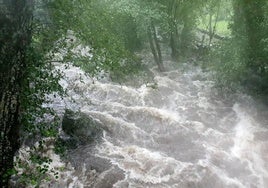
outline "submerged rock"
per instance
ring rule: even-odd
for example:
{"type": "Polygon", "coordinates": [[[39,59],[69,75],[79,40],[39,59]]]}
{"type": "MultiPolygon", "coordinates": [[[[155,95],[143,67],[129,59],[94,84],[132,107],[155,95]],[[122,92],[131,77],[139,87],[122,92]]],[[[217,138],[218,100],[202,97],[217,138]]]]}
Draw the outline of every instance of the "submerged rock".
{"type": "Polygon", "coordinates": [[[95,141],[101,137],[103,131],[102,127],[103,127],[101,123],[95,120],[91,117],[86,114],[79,112],[74,112],[70,110],[66,110],[63,119],[62,124],[62,128],[65,133],[69,136],[70,136],[70,140],[74,141],[75,143],[85,145],[85,144],[89,144],[95,141]]]}

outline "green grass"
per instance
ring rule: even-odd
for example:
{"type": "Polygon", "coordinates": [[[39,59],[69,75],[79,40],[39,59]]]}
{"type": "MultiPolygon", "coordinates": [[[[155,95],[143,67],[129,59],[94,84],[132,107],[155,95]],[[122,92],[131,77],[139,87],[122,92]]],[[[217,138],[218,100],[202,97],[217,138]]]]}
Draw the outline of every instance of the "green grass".
{"type": "Polygon", "coordinates": [[[227,27],[229,27],[229,22],[227,21],[218,21],[216,27],[216,32],[217,34],[227,36],[231,34],[231,30],[227,27]]]}
{"type": "MultiPolygon", "coordinates": [[[[229,22],[230,21],[224,20],[220,20],[222,21],[218,21],[216,25],[216,34],[223,36],[227,36],[231,34],[231,30],[228,28],[229,22]]],[[[205,22],[204,24],[204,21],[200,21],[198,25],[199,28],[202,29],[209,30],[207,29],[208,21],[208,17],[205,22]]],[[[214,25],[214,22],[213,23],[214,25]]]]}

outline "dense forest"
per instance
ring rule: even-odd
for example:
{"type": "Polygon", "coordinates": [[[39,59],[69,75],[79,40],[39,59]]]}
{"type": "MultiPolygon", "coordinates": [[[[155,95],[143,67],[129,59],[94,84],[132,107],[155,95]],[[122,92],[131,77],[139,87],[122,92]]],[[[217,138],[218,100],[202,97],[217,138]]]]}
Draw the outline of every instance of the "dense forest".
{"type": "MultiPolygon", "coordinates": [[[[136,76],[141,77],[148,72],[149,67],[144,62],[144,53],[151,57],[159,73],[164,73],[170,70],[165,59],[169,59],[178,67],[183,63],[193,64],[202,68],[202,70],[211,74],[215,83],[215,88],[222,93],[222,97],[239,91],[250,95],[256,98],[266,98],[268,94],[268,1],[264,0],[129,0],[0,0],[0,95],[1,99],[0,108],[0,122],[1,126],[0,147],[0,187],[11,187],[9,179],[14,179],[21,187],[38,186],[48,177],[43,175],[52,170],[48,167],[53,160],[42,155],[45,138],[49,138],[58,153],[64,152],[61,144],[59,128],[61,124],[61,119],[53,109],[44,105],[50,103],[53,98],[47,96],[66,97],[68,94],[59,82],[63,77],[63,71],[55,68],[56,64],[79,67],[91,78],[97,78],[107,74],[113,82],[123,85],[128,76],[136,76]],[[36,171],[31,171],[28,166],[16,159],[18,149],[29,140],[39,143],[39,148],[29,143],[31,156],[29,160],[37,166],[36,171]],[[18,172],[18,166],[25,171],[24,175],[18,172]]],[[[57,170],[52,172],[57,180],[57,170]]],[[[149,87],[157,87],[157,82],[149,87]]]]}

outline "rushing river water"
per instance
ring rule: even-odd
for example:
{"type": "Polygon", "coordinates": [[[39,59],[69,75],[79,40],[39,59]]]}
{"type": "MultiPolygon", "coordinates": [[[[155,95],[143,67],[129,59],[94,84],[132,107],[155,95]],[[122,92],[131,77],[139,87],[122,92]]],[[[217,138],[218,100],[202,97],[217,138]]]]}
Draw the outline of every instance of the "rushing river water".
{"type": "Polygon", "coordinates": [[[251,97],[244,95],[237,97],[237,101],[222,99],[213,88],[214,84],[207,73],[202,72],[199,67],[189,66],[184,71],[183,68],[160,73],[152,69],[157,86],[153,87],[148,84],[144,84],[138,87],[121,85],[106,81],[95,81],[85,76],[82,71],[74,67],[64,70],[68,78],[60,83],[65,87],[75,103],[69,102],[66,106],[74,110],[80,109],[84,113],[103,123],[106,127],[102,141],[93,146],[82,146],[71,152],[70,156],[77,167],[76,178],[79,183],[72,183],[69,187],[87,187],[104,188],[112,187],[123,188],[127,187],[136,188],[167,188],[171,187],[178,188],[268,188],[268,126],[266,121],[267,113],[260,110],[257,104],[251,97]],[[88,170],[99,164],[99,173],[93,183],[88,170]]]}

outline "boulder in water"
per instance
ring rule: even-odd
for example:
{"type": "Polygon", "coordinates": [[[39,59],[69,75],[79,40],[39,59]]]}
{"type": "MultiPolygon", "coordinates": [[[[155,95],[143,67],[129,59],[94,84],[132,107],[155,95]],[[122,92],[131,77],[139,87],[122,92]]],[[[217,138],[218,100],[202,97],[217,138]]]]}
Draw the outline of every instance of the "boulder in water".
{"type": "Polygon", "coordinates": [[[62,124],[62,128],[65,133],[72,138],[70,138],[70,139],[82,145],[89,144],[98,139],[101,137],[103,129],[101,128],[103,127],[101,123],[95,120],[91,117],[84,113],[80,112],[74,112],[70,110],[66,110],[63,119],[62,124]]]}

